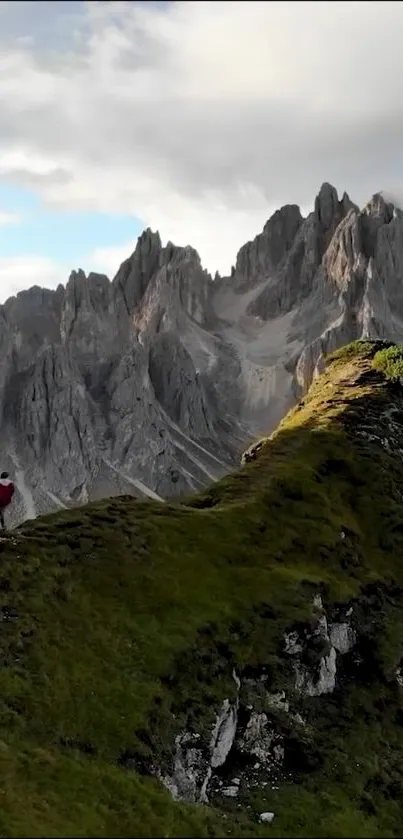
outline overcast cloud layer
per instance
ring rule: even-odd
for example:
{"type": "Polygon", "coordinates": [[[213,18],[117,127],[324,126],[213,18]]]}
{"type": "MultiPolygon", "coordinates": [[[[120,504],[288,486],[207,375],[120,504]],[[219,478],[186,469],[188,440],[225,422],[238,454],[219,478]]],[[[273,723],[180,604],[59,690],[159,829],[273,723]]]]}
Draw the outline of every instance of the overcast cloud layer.
{"type": "MultiPolygon", "coordinates": [[[[360,204],[381,188],[399,197],[403,195],[403,2],[222,2],[214,1],[165,4],[105,3],[72,4],[61,28],[56,3],[1,3],[0,8],[0,178],[34,188],[51,206],[132,213],[169,239],[197,247],[208,269],[227,272],[241,243],[258,233],[269,214],[284,203],[299,203],[306,211],[323,181],[328,179],[360,204]],[[38,17],[51,7],[45,31],[24,18],[25,6],[37,6],[38,17]]],[[[0,214],[0,224],[15,221],[0,214]]]]}

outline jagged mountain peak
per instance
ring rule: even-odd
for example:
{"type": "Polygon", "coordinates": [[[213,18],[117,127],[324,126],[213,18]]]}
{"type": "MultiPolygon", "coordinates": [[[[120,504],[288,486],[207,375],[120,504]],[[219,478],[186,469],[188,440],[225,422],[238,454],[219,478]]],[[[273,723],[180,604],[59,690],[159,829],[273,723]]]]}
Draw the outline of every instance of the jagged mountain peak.
{"type": "Polygon", "coordinates": [[[83,269],[79,268],[71,271],[65,289],[65,301],[68,306],[68,301],[75,299],[74,300],[74,306],[80,305],[84,300],[88,299],[89,291],[89,285],[86,274],[83,269]]]}
{"type": "Polygon", "coordinates": [[[320,222],[326,230],[330,227],[335,215],[338,211],[339,205],[338,193],[335,187],[328,182],[324,182],[321,187],[315,199],[314,210],[317,217],[320,222]]]}
{"type": "Polygon", "coordinates": [[[178,246],[169,240],[163,250],[163,257],[162,255],[163,262],[176,262],[184,260],[187,261],[193,261],[200,265],[201,261],[199,254],[196,249],[189,245],[183,246],[178,246]]]}
{"type": "Polygon", "coordinates": [[[3,304],[0,304],[0,310],[4,312],[18,309],[19,310],[34,305],[45,305],[54,297],[60,297],[61,294],[64,294],[65,288],[62,284],[59,284],[56,289],[49,289],[38,285],[30,286],[29,288],[21,290],[7,299],[3,304]]]}
{"type": "Polygon", "coordinates": [[[69,277],[68,282],[73,283],[94,284],[105,283],[105,281],[110,282],[110,281],[106,274],[98,272],[91,271],[87,273],[81,268],[71,270],[69,277]]]}
{"type": "Polygon", "coordinates": [[[357,204],[354,203],[350,198],[349,194],[345,190],[341,200],[341,204],[343,211],[343,215],[347,215],[350,210],[356,211],[359,209],[357,204]]]}
{"type": "MultiPolygon", "coordinates": [[[[377,193],[361,212],[345,192],[341,199],[332,184],[322,183],[313,211],[304,219],[297,204],[286,204],[270,216],[261,233],[239,250],[232,277],[210,277],[194,247],[162,244],[159,233],[147,228],[138,238],[134,251],[122,264],[111,282],[102,274],[73,271],[66,286],[55,292],[33,288],[1,307],[0,419],[2,415],[0,454],[12,470],[8,451],[20,451],[26,483],[39,510],[48,509],[50,498],[65,499],[62,476],[65,453],[74,451],[73,466],[69,467],[68,498],[100,497],[120,490],[167,495],[187,492],[230,469],[242,441],[274,426],[322,368],[328,351],[362,335],[403,341],[403,214],[377,193]],[[43,364],[43,347],[62,346],[60,365],[66,375],[54,377],[51,366],[58,355],[48,355],[52,363],[43,364]],[[10,404],[23,405],[23,416],[11,418],[3,409],[10,404]],[[73,394],[80,397],[74,404],[75,430],[64,418],[71,415],[73,394]],[[40,429],[39,450],[31,446],[40,429]]],[[[25,503],[21,489],[16,519],[33,506],[25,503]]]]}
{"type": "MultiPolygon", "coordinates": [[[[135,261],[141,264],[151,253],[155,253],[162,250],[162,245],[160,235],[158,231],[153,231],[150,227],[146,227],[138,236],[135,248],[131,255],[123,261],[123,265],[129,261],[135,261]]],[[[117,273],[119,272],[120,268],[119,268],[117,273]]]]}
{"type": "Polygon", "coordinates": [[[365,205],[363,209],[363,213],[369,216],[380,219],[383,224],[388,224],[393,219],[395,212],[395,207],[393,203],[385,198],[382,192],[376,192],[365,205]]]}
{"type": "Polygon", "coordinates": [[[107,275],[90,272],[87,276],[81,268],[76,271],[72,271],[63,296],[61,322],[61,334],[64,341],[73,328],[85,317],[86,324],[84,328],[91,332],[94,327],[90,320],[96,318],[98,314],[106,312],[109,306],[111,293],[111,284],[107,275]]]}
{"type": "Polygon", "coordinates": [[[316,196],[314,204],[320,210],[326,214],[326,212],[332,205],[335,209],[338,205],[342,204],[346,207],[350,208],[350,205],[354,207],[356,206],[351,200],[347,192],[344,191],[341,199],[339,201],[338,191],[336,187],[330,183],[325,181],[322,184],[316,196]]]}
{"type": "Polygon", "coordinates": [[[159,232],[153,232],[148,227],[138,238],[136,247],[132,255],[121,264],[113,280],[113,284],[119,315],[123,309],[129,316],[139,303],[145,291],[150,280],[159,268],[162,248],[159,232]]]}
{"type": "Polygon", "coordinates": [[[314,208],[314,216],[315,222],[318,228],[318,234],[320,241],[319,249],[322,256],[340,222],[345,218],[349,211],[353,209],[358,211],[358,207],[351,200],[347,192],[345,190],[340,201],[339,199],[337,189],[328,182],[324,182],[321,187],[318,194],[315,199],[314,208]]]}
{"type": "Polygon", "coordinates": [[[277,268],[290,248],[303,221],[299,206],[290,204],[286,205],[275,211],[265,224],[262,232],[251,241],[242,246],[238,252],[234,269],[231,275],[231,285],[235,288],[241,288],[255,283],[257,278],[268,274],[277,268]]]}
{"type": "Polygon", "coordinates": [[[304,220],[298,205],[289,203],[273,213],[264,226],[263,231],[239,249],[234,269],[230,272],[232,286],[239,289],[251,287],[264,277],[268,278],[282,272],[287,275],[286,284],[290,282],[290,271],[293,276],[297,267],[298,278],[302,273],[302,284],[304,291],[309,290],[316,271],[337,227],[350,210],[359,210],[345,191],[340,201],[336,187],[324,181],[315,199],[313,212],[304,220]],[[287,270],[286,263],[288,258],[290,265],[287,270]]]}
{"type": "Polygon", "coordinates": [[[144,229],[138,238],[139,241],[143,241],[148,240],[151,242],[157,242],[161,243],[160,235],[158,230],[154,230],[148,226],[148,227],[144,229]]]}
{"type": "Polygon", "coordinates": [[[76,269],[72,269],[69,276],[69,281],[76,282],[85,282],[87,278],[85,271],[81,268],[80,267],[76,269]]]}
{"type": "Polygon", "coordinates": [[[303,222],[303,218],[299,206],[295,204],[288,204],[283,206],[270,217],[263,229],[263,234],[267,239],[267,247],[270,252],[270,257],[273,267],[277,267],[290,248],[295,237],[303,222]]]}

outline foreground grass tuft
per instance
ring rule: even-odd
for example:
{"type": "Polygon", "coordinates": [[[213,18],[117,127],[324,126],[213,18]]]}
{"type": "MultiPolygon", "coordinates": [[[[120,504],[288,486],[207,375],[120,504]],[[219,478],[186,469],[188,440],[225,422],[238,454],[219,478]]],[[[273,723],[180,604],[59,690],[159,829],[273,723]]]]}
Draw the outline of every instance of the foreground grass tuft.
{"type": "Polygon", "coordinates": [[[374,368],[385,374],[386,377],[392,381],[403,380],[403,346],[391,346],[377,352],[374,358],[374,368]]]}

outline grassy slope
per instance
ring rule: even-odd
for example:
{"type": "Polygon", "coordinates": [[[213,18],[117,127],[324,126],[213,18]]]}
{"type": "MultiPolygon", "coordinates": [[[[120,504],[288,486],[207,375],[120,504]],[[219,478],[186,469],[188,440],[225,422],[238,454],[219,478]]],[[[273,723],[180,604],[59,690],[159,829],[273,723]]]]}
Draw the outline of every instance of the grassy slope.
{"type": "Polygon", "coordinates": [[[186,504],[160,504],[119,498],[38,519],[0,542],[0,797],[0,835],[7,836],[220,836],[224,835],[327,836],[398,836],[402,821],[403,705],[392,677],[403,648],[403,507],[398,498],[403,491],[403,468],[375,443],[355,438],[353,430],[373,420],[373,427],[391,402],[389,370],[377,360],[378,372],[373,371],[374,347],[363,343],[336,353],[327,373],[317,382],[304,402],[289,415],[253,462],[186,504]],[[319,589],[327,605],[365,597],[376,618],[362,618],[372,670],[325,702],[312,702],[316,724],[315,761],[294,786],[250,797],[248,814],[272,808],[277,816],[272,828],[259,826],[252,817],[175,803],[156,781],[122,769],[117,762],[128,752],[138,760],[166,759],[178,724],[210,728],[216,704],[232,692],[231,669],[266,665],[273,688],[286,685],[287,674],[278,648],[283,631],[310,614],[312,593],[319,589]],[[340,528],[348,529],[351,538],[341,546],[340,528]]]}

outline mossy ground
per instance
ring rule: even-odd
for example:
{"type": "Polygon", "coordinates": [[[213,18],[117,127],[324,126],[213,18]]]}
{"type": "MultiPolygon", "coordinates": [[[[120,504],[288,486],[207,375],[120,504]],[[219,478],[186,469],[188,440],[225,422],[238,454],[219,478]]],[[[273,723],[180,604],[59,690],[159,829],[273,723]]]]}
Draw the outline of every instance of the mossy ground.
{"type": "Polygon", "coordinates": [[[374,368],[384,373],[390,380],[395,381],[403,378],[403,346],[392,345],[379,350],[374,358],[374,368]]]}
{"type": "Polygon", "coordinates": [[[4,836],[301,836],[399,836],[403,819],[403,706],[394,675],[403,653],[403,470],[401,461],[387,453],[375,438],[357,434],[356,430],[381,427],[390,406],[403,397],[375,356],[380,346],[362,342],[335,353],[326,372],[261,449],[256,460],[186,503],[162,505],[123,497],[52,515],[22,526],[0,542],[0,833],[4,836]],[[230,677],[233,666],[240,673],[265,665],[272,688],[283,687],[288,675],[280,651],[282,632],[310,616],[312,593],[319,590],[328,607],[356,599],[362,611],[362,661],[355,674],[344,673],[335,696],[310,701],[317,734],[295,783],[275,791],[251,793],[242,810],[229,806],[227,814],[210,807],[179,805],[156,781],[139,773],[151,761],[169,762],[174,734],[182,725],[208,732],[218,703],[235,689],[230,677]],[[277,814],[272,827],[258,825],[254,814],[269,809],[277,814]],[[130,755],[139,771],[122,768],[130,755]],[[350,535],[341,541],[342,528],[350,535]]]}

